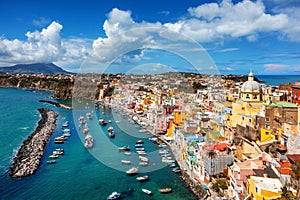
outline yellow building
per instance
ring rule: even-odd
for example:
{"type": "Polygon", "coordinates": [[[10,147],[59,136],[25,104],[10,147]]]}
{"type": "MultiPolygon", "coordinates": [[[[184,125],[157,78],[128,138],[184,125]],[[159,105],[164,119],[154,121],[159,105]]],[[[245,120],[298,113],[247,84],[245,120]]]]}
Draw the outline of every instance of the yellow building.
{"type": "Polygon", "coordinates": [[[176,128],[183,128],[184,124],[184,120],[185,121],[187,117],[187,113],[185,111],[179,110],[174,110],[174,123],[176,128]]]}
{"type": "Polygon", "coordinates": [[[247,193],[250,195],[251,199],[260,200],[264,200],[275,199],[281,197],[281,189],[283,186],[280,181],[279,179],[272,178],[258,177],[254,176],[250,176],[250,179],[248,179],[247,184],[247,193]]]}
{"type": "Polygon", "coordinates": [[[275,136],[272,134],[272,130],[261,128],[260,133],[260,140],[258,141],[262,142],[273,141],[275,140],[275,136]]]}

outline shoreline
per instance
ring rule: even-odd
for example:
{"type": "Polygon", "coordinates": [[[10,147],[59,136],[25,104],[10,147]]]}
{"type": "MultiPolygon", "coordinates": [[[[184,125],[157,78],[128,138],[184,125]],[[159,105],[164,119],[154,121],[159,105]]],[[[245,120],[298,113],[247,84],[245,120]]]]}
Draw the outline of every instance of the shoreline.
{"type": "Polygon", "coordinates": [[[39,102],[46,103],[53,105],[57,107],[62,108],[68,110],[72,110],[73,108],[69,106],[56,102],[48,100],[39,100],[39,102]]]}
{"type": "Polygon", "coordinates": [[[38,124],[34,132],[29,135],[22,143],[22,144],[18,150],[9,169],[9,175],[14,178],[24,177],[30,175],[34,173],[38,167],[40,163],[40,159],[41,159],[44,153],[44,149],[50,138],[56,126],[55,122],[57,121],[58,114],[51,110],[46,108],[41,108],[37,110],[41,113],[41,118],[38,122],[38,124]]]}
{"type": "Polygon", "coordinates": [[[184,167],[185,168],[182,163],[183,162],[179,162],[179,158],[176,156],[175,151],[170,143],[166,141],[163,137],[163,135],[155,134],[153,131],[155,130],[150,128],[152,127],[145,127],[141,125],[141,122],[148,122],[148,120],[140,116],[138,118],[138,120],[133,120],[132,117],[138,115],[129,109],[123,107],[117,107],[122,105],[118,104],[118,103],[110,107],[117,109],[119,108],[121,111],[123,113],[128,117],[134,121],[135,123],[139,125],[146,130],[153,136],[155,136],[161,141],[165,143],[169,148],[174,158],[182,171],[181,172],[179,176],[180,181],[182,181],[185,187],[189,189],[197,199],[203,199],[207,196],[200,196],[200,195],[195,189],[195,185],[190,183],[194,183],[193,179],[190,174],[187,173],[188,175],[188,177],[184,177],[183,174],[187,172],[183,171],[184,167]]]}

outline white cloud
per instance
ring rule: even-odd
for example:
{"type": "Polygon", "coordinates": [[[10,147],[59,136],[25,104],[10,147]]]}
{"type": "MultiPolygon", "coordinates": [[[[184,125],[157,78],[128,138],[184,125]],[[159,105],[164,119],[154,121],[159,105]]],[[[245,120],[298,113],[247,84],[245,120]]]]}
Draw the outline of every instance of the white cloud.
{"type": "Polygon", "coordinates": [[[22,41],[17,39],[11,40],[4,38],[0,38],[0,66],[8,66],[16,64],[37,63],[37,62],[46,63],[51,63],[62,64],[59,66],[66,67],[71,64],[79,65],[86,54],[88,53],[89,49],[87,42],[83,40],[67,39],[62,39],[60,35],[61,30],[64,29],[62,25],[56,22],[52,22],[48,27],[44,28],[40,31],[28,32],[25,34],[27,37],[27,41],[22,41]]]}
{"type": "Polygon", "coordinates": [[[35,26],[42,27],[50,23],[51,21],[49,18],[41,17],[37,19],[34,19],[32,22],[35,26]]]}
{"type": "Polygon", "coordinates": [[[234,51],[241,50],[238,48],[228,48],[224,49],[215,51],[217,52],[221,52],[221,53],[234,51]]]}
{"type": "Polygon", "coordinates": [[[287,65],[283,64],[267,64],[263,65],[265,66],[265,71],[268,72],[280,71],[284,70],[288,70],[291,68],[287,65]]]}

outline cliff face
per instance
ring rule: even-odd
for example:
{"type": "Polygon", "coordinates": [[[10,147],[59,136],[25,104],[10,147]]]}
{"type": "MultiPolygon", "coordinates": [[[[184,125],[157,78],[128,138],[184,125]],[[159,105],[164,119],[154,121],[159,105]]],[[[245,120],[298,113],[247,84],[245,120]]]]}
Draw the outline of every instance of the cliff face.
{"type": "Polygon", "coordinates": [[[67,99],[71,99],[72,97],[72,92],[74,85],[74,76],[72,75],[18,75],[0,74],[0,87],[5,87],[26,88],[51,91],[53,91],[54,92],[53,97],[54,98],[66,100],[67,99]]]}

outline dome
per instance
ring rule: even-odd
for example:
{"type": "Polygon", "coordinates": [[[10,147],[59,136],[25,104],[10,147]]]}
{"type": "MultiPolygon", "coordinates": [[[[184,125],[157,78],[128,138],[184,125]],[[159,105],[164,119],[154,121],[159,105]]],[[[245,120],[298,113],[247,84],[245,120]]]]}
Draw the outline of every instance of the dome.
{"type": "Polygon", "coordinates": [[[262,89],[259,83],[253,80],[249,80],[247,81],[242,85],[241,90],[244,91],[248,90],[253,91],[262,91],[262,89]]]}

